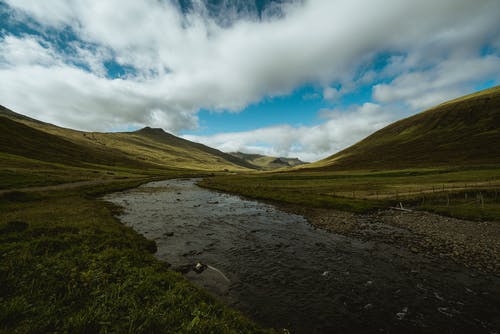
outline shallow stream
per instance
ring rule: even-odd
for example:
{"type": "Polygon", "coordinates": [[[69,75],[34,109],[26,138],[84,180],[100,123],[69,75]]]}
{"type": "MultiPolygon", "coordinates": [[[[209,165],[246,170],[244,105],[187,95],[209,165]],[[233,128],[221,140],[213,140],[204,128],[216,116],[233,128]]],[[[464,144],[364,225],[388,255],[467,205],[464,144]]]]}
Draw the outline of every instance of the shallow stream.
{"type": "Polygon", "coordinates": [[[497,317],[500,313],[500,290],[498,277],[483,275],[442,259],[433,259],[385,244],[364,242],[323,231],[312,226],[302,217],[281,211],[270,205],[196,187],[197,179],[178,179],[150,183],[130,191],[108,195],[105,199],[125,208],[120,220],[148,238],[156,241],[158,248],[157,257],[179,268],[200,262],[209,266],[200,274],[190,270],[186,275],[189,280],[206,289],[228,304],[237,308],[263,326],[288,329],[296,333],[367,332],[417,332],[494,333],[500,324],[497,317]]]}

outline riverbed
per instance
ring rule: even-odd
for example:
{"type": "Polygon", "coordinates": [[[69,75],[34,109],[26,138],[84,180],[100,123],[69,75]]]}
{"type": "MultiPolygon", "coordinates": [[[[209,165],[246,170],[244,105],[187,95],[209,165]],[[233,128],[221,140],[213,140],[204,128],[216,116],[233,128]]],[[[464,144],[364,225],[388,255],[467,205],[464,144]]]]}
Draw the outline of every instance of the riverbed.
{"type": "MultiPolygon", "coordinates": [[[[352,332],[362,333],[409,332],[498,333],[500,308],[500,280],[497,276],[484,274],[446,260],[413,253],[404,248],[378,242],[362,241],[318,229],[308,223],[305,218],[282,211],[270,205],[200,188],[196,185],[197,179],[178,179],[150,183],[129,191],[108,195],[105,199],[124,208],[119,220],[158,244],[156,256],[185,273],[186,278],[242,312],[263,326],[288,329],[294,333],[311,333],[352,332]],[[197,263],[204,264],[200,268],[201,273],[191,270],[197,263]]],[[[388,233],[396,227],[387,227],[388,233]]]]}

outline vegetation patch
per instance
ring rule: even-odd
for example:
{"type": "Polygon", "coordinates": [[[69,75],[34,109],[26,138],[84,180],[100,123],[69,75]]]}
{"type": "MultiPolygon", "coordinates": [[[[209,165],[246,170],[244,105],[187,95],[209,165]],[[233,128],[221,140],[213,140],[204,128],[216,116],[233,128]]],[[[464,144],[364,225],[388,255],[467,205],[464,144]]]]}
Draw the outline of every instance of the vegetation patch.
{"type": "Polygon", "coordinates": [[[220,176],[204,179],[199,185],[209,188],[239,194],[252,198],[319,208],[326,208],[361,213],[402,205],[406,208],[431,211],[459,218],[482,220],[500,220],[500,169],[494,167],[482,168],[447,168],[375,171],[336,172],[332,171],[264,173],[228,176],[220,176]]]}

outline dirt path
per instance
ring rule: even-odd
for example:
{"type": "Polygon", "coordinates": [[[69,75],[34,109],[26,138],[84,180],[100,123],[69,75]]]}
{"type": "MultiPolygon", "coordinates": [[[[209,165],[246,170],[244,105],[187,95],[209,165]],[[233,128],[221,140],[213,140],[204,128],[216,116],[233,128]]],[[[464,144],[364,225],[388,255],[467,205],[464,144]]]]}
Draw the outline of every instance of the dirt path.
{"type": "Polygon", "coordinates": [[[414,250],[401,243],[411,239],[416,233],[405,226],[421,216],[405,216],[387,211],[377,216],[356,216],[351,214],[323,216],[323,227],[345,226],[344,235],[329,232],[311,225],[301,216],[288,213],[270,205],[200,188],[195,185],[196,180],[171,180],[151,183],[130,191],[110,195],[105,198],[125,208],[119,219],[158,244],[157,256],[183,271],[187,278],[216,295],[230,305],[239,309],[264,326],[289,329],[294,333],[498,333],[500,326],[499,314],[500,278],[490,273],[481,272],[454,262],[448,256],[440,257],[414,250]],[[349,225],[365,225],[364,234],[349,234],[349,225]],[[208,265],[201,273],[197,274],[192,266],[198,262],[208,265]],[[391,223],[390,218],[400,221],[391,223]]]}
{"type": "Polygon", "coordinates": [[[116,181],[116,179],[97,179],[99,180],[94,180],[73,182],[47,186],[41,186],[20,188],[16,188],[0,190],[0,195],[11,192],[19,191],[20,192],[35,192],[44,191],[63,190],[76,188],[84,186],[98,185],[111,183],[116,181]]]}

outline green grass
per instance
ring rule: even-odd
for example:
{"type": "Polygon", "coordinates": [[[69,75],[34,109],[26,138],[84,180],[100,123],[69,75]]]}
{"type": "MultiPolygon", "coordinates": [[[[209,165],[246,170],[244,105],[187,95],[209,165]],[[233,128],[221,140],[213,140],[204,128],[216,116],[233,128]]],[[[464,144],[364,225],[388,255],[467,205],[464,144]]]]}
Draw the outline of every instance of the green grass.
{"type": "Polygon", "coordinates": [[[203,291],[190,284],[179,274],[170,270],[166,264],[156,260],[152,254],[156,248],[154,242],[147,240],[112,217],[117,208],[96,199],[97,195],[138,185],[143,179],[61,192],[32,193],[14,192],[0,195],[0,297],[0,333],[37,333],[58,332],[81,333],[150,333],[163,332],[196,333],[255,333],[264,332],[237,312],[229,309],[203,291]]]}
{"type": "Polygon", "coordinates": [[[422,209],[462,218],[500,220],[500,168],[484,168],[471,169],[451,168],[396,170],[392,171],[320,172],[298,172],[266,173],[206,178],[200,184],[205,187],[239,194],[252,198],[274,201],[311,207],[329,208],[355,212],[367,212],[396,205],[402,202],[404,206],[410,206],[416,209],[422,209]]]}

